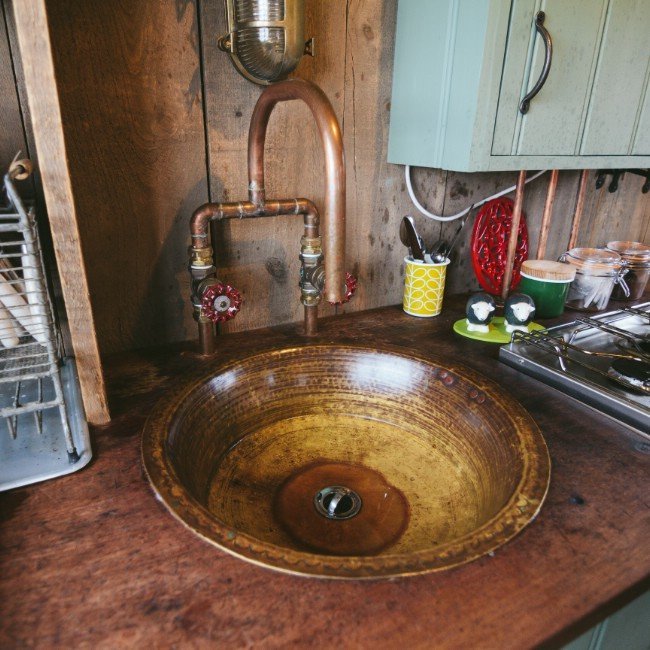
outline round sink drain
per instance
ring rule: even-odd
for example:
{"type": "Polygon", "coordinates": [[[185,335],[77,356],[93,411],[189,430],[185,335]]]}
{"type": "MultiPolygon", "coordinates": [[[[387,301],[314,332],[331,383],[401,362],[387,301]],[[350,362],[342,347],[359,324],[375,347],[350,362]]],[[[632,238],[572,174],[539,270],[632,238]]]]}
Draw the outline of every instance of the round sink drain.
{"type": "Polygon", "coordinates": [[[293,472],[273,495],[273,517],[284,538],[289,538],[299,551],[335,556],[364,556],[377,555],[396,543],[408,527],[410,519],[410,508],[405,496],[399,489],[387,482],[379,472],[362,465],[342,462],[320,461],[307,463],[293,472]]]}
{"type": "Polygon", "coordinates": [[[352,490],[343,486],[329,486],[320,490],[314,497],[314,504],[317,512],[328,519],[339,520],[348,519],[355,516],[360,511],[362,504],[360,496],[352,490]]]}

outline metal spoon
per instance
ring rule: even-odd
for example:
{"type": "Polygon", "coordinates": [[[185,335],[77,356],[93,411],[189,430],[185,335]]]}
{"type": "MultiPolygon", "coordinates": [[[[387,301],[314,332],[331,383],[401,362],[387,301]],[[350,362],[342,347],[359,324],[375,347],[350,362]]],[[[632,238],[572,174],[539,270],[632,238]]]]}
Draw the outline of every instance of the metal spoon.
{"type": "Polygon", "coordinates": [[[402,221],[400,227],[400,239],[405,246],[409,249],[413,258],[421,261],[425,261],[425,251],[423,241],[417,232],[414,221],[412,216],[405,216],[402,221]]]}
{"type": "Polygon", "coordinates": [[[405,219],[406,220],[410,218],[406,215],[400,223],[399,232],[400,241],[403,245],[408,248],[410,254],[410,241],[405,223],[405,219]]]}
{"type": "Polygon", "coordinates": [[[440,240],[434,245],[430,253],[431,261],[436,264],[443,263],[447,256],[448,243],[443,240],[440,240]]]}

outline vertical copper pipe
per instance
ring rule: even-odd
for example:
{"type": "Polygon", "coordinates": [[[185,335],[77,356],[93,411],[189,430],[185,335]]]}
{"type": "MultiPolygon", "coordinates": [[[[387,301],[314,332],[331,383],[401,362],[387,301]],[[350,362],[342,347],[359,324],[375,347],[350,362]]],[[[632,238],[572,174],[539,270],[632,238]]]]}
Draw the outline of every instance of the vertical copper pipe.
{"type": "Polygon", "coordinates": [[[549,231],[550,230],[551,220],[554,202],[559,174],[559,170],[551,170],[551,175],[548,186],[543,216],[540,230],[540,234],[536,257],[538,259],[543,259],[545,254],[549,231]]]}
{"type": "Polygon", "coordinates": [[[569,250],[575,247],[579,232],[580,223],[585,202],[587,184],[589,172],[588,170],[583,170],[581,174],[577,196],[575,209],[572,224],[571,232],[567,248],[569,250]]]}
{"type": "Polygon", "coordinates": [[[250,201],[261,207],[265,201],[264,172],[264,147],[268,123],[272,111],[278,102],[300,99],[305,102],[310,109],[318,127],[325,156],[325,174],[326,190],[322,229],[326,279],[324,294],[328,301],[337,302],[343,299],[345,280],[344,260],[345,250],[345,169],[342,135],[336,115],[324,92],[315,85],[300,79],[292,79],[273,84],[265,89],[258,99],[250,122],[248,148],[249,188],[250,201]]]}
{"type": "Polygon", "coordinates": [[[524,191],[526,176],[526,171],[522,169],[519,173],[517,182],[515,200],[513,211],[512,220],[507,253],[506,265],[503,279],[502,294],[504,301],[508,295],[513,272],[514,260],[516,251],[519,229],[524,197],[524,191]]]}
{"type": "Polygon", "coordinates": [[[317,333],[317,319],[318,309],[317,305],[304,305],[304,334],[307,336],[315,336],[317,333]]]}
{"type": "Polygon", "coordinates": [[[203,355],[210,355],[214,353],[215,349],[215,336],[214,327],[211,322],[199,322],[198,324],[200,353],[203,355]]]}

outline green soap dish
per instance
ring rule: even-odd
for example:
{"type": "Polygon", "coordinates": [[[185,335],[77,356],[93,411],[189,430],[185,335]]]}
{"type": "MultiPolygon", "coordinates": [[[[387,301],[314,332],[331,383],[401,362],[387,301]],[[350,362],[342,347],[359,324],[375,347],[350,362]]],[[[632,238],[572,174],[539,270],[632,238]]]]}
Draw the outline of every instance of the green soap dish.
{"type": "MultiPolygon", "coordinates": [[[[504,317],[500,316],[493,318],[489,325],[489,332],[486,333],[473,331],[468,331],[466,318],[462,318],[454,323],[453,330],[460,335],[472,339],[490,343],[503,344],[510,342],[512,334],[506,331],[504,317]]],[[[529,325],[529,331],[544,330],[543,326],[537,323],[531,322],[529,325]]]]}

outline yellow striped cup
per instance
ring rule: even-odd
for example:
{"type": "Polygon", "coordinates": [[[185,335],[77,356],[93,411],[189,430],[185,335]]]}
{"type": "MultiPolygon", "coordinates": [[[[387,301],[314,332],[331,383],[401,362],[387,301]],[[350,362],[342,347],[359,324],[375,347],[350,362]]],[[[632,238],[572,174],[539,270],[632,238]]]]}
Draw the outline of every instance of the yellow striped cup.
{"type": "Polygon", "coordinates": [[[420,317],[432,317],[441,313],[446,273],[446,268],[450,261],[448,257],[444,262],[435,264],[416,261],[405,257],[405,279],[403,299],[403,309],[407,314],[420,317]]]}

